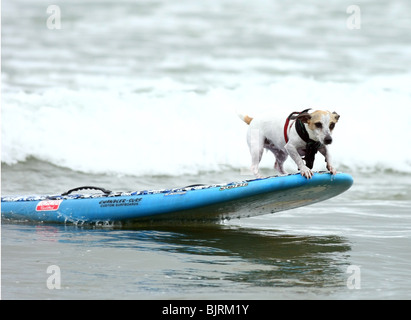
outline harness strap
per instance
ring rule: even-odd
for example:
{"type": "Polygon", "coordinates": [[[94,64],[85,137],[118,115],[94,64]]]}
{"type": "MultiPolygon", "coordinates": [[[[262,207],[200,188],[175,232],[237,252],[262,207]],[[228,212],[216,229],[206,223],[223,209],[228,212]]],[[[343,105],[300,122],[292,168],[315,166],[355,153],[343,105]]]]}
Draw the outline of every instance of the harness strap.
{"type": "Polygon", "coordinates": [[[310,169],[312,169],[314,164],[315,156],[318,151],[318,149],[323,145],[318,141],[312,140],[309,136],[309,135],[305,127],[303,122],[299,119],[297,119],[296,124],[296,130],[298,134],[306,143],[305,156],[302,158],[305,160],[306,166],[310,169]]]}
{"type": "Polygon", "coordinates": [[[309,108],[299,112],[292,112],[287,118],[284,127],[284,134],[285,142],[288,143],[288,128],[290,120],[293,120],[297,118],[297,116],[303,113],[307,112],[312,109],[310,108],[309,108]]]}
{"type": "Polygon", "coordinates": [[[298,119],[298,115],[309,111],[311,109],[307,109],[300,112],[292,112],[288,117],[285,123],[284,128],[284,137],[287,144],[288,142],[288,128],[290,120],[297,119],[296,122],[295,127],[296,125],[296,130],[301,139],[306,142],[305,156],[303,158],[308,168],[312,169],[314,164],[315,156],[319,149],[322,145],[319,141],[315,141],[310,138],[308,133],[305,127],[303,122],[299,119],[298,119]]]}

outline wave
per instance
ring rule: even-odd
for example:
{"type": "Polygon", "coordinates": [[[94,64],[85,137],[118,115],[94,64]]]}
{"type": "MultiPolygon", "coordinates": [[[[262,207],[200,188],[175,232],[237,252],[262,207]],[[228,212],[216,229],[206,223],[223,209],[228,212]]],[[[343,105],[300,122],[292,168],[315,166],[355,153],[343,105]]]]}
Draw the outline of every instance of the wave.
{"type": "MultiPolygon", "coordinates": [[[[165,79],[148,89],[125,92],[113,91],[53,89],[41,92],[2,92],[2,163],[12,165],[32,157],[74,170],[89,173],[108,173],[132,175],[170,175],[195,174],[205,171],[217,171],[229,168],[246,169],[251,163],[245,136],[248,127],[236,116],[236,109],[253,116],[269,112],[286,116],[292,111],[308,108],[336,111],[342,115],[333,135],[334,139],[331,149],[335,166],[357,171],[394,171],[411,173],[411,151],[406,141],[411,135],[411,92],[408,86],[409,76],[378,77],[358,83],[324,82],[294,77],[288,77],[268,85],[246,83],[235,88],[215,88],[202,93],[192,91],[170,79],[165,79]]],[[[273,158],[271,154],[263,154],[262,168],[273,168],[273,158]]],[[[325,166],[319,154],[314,169],[324,170],[325,166]]],[[[288,158],[285,168],[291,172],[297,171],[292,161],[288,158]]]]}

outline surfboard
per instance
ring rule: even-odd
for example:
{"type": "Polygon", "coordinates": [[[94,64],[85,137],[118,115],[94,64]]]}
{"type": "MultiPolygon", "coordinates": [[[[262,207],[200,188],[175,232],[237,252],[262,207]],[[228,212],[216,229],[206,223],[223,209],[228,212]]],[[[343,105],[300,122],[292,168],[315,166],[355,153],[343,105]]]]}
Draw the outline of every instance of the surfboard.
{"type": "Polygon", "coordinates": [[[85,186],[73,189],[59,195],[7,196],[1,197],[1,211],[3,219],[65,223],[109,223],[118,221],[123,222],[138,222],[166,220],[193,221],[215,221],[227,219],[250,217],[278,212],[308,205],[332,198],[348,190],[353,185],[353,179],[349,174],[341,173],[334,175],[324,172],[315,172],[311,179],[307,179],[299,174],[292,174],[284,176],[274,176],[258,179],[246,180],[222,184],[202,185],[195,185],[179,188],[155,190],[146,190],[131,192],[114,192],[101,188],[85,186]],[[98,190],[91,193],[77,193],[84,189],[98,190]]]}

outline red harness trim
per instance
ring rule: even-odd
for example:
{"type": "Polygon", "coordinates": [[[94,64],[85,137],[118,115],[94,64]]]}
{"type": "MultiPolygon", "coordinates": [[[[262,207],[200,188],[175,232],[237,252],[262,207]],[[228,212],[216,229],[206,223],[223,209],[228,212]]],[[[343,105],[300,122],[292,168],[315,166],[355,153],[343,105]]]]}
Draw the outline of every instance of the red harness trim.
{"type": "Polygon", "coordinates": [[[293,112],[287,117],[284,127],[284,134],[285,142],[288,143],[288,129],[289,123],[293,115],[300,114],[300,112],[293,112]]]}
{"type": "Polygon", "coordinates": [[[290,117],[288,117],[285,123],[284,128],[284,134],[285,142],[288,143],[288,126],[290,121],[290,117]]]}

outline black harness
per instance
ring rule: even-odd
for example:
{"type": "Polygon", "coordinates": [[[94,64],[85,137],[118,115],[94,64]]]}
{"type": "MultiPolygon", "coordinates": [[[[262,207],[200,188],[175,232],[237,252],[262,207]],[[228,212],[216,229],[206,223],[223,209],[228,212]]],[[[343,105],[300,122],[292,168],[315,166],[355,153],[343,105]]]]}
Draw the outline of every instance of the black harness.
{"type": "Polygon", "coordinates": [[[311,109],[307,109],[301,112],[295,112],[291,113],[287,119],[286,124],[284,130],[286,142],[288,142],[288,137],[286,133],[286,127],[288,130],[288,124],[290,120],[297,118],[295,122],[296,130],[300,138],[305,142],[306,142],[305,155],[302,159],[305,161],[306,165],[309,169],[312,169],[314,164],[315,156],[318,151],[318,149],[322,147],[322,145],[319,141],[315,141],[310,138],[308,133],[303,122],[296,116],[306,112],[311,109]]]}

